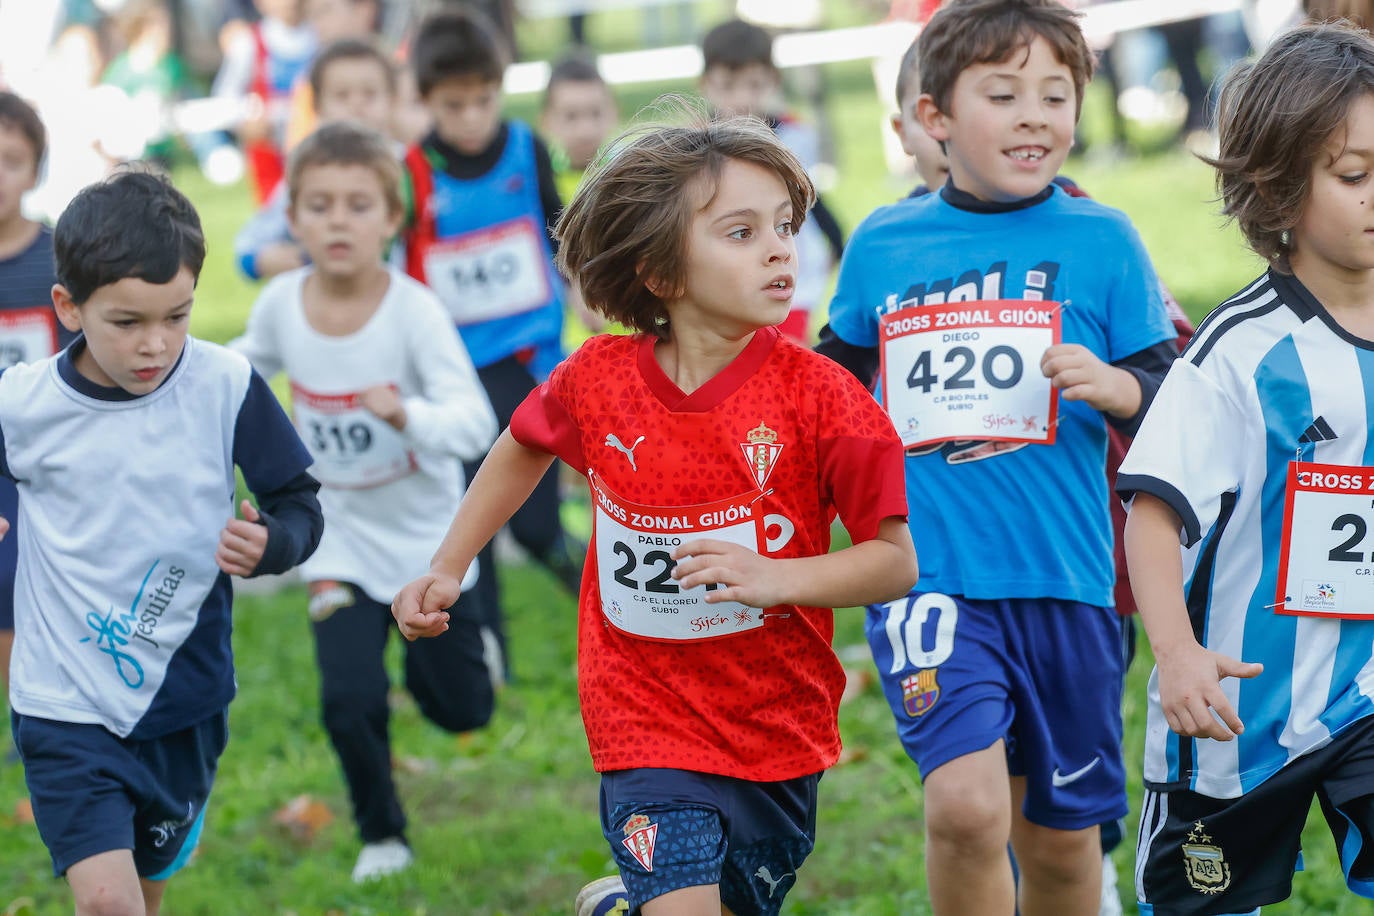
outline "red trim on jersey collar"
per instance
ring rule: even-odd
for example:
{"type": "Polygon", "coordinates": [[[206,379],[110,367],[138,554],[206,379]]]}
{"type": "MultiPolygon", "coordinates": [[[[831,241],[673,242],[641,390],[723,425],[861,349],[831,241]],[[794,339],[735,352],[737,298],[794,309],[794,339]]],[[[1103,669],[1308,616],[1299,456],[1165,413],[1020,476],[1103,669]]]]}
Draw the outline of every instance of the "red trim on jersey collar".
{"type": "Polygon", "coordinates": [[[771,353],[778,339],[778,330],[774,327],[765,327],[755,332],[751,340],[732,362],[703,385],[689,394],[685,394],[666,374],[655,358],[654,349],[657,339],[651,335],[643,335],[638,356],[638,368],[648,387],[667,409],[678,412],[704,412],[712,410],[742,386],[760,368],[771,353]]]}

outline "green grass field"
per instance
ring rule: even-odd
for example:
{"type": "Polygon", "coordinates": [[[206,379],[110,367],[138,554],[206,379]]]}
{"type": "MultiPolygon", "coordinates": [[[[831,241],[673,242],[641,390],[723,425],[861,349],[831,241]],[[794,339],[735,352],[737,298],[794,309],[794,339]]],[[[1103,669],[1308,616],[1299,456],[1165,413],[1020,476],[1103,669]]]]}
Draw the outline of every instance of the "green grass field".
{"type": "MultiPolygon", "coordinates": [[[[301,589],[238,599],[234,640],[240,690],[231,713],[232,739],[224,756],[197,861],[170,884],[165,914],[567,914],[577,888],[611,868],[596,816],[597,784],[581,729],[576,700],[574,605],[540,569],[508,568],[504,577],[516,681],[502,693],[493,723],[480,733],[458,740],[426,724],[406,696],[395,695],[393,739],[399,781],[419,865],[403,875],[360,888],[347,877],[357,850],[343,785],[319,720],[312,646],[301,589]],[[335,818],[307,842],[273,823],[276,811],[302,793],[321,800],[335,818]]],[[[784,911],[795,916],[928,914],[922,859],[922,795],[916,770],[899,749],[881,692],[872,684],[840,713],[847,758],[823,780],[818,845],[784,911]]],[[[1258,263],[1216,215],[1209,169],[1184,153],[1165,151],[1108,164],[1072,160],[1066,170],[1096,197],[1126,210],[1138,225],[1164,279],[1195,320],[1258,272],[1258,263]]],[[[876,102],[866,65],[828,67],[830,110],[840,149],[840,180],[828,196],[850,230],[872,208],[905,194],[905,182],[887,179],[877,133],[888,104],[876,102]]],[[[192,329],[201,336],[222,341],[240,331],[255,291],[233,273],[229,239],[249,210],[244,191],[213,189],[191,173],[176,177],[199,205],[212,248],[198,290],[192,329]]],[[[14,816],[25,793],[20,767],[0,763],[0,913],[54,914],[70,911],[65,882],[54,880],[35,828],[14,816]]],[[[1305,849],[1309,872],[1297,878],[1294,899],[1266,913],[1368,914],[1370,906],[1345,893],[1332,845],[1318,816],[1311,820],[1305,849]]],[[[1141,657],[1132,672],[1124,703],[1132,806],[1137,809],[1147,657],[1141,657]]],[[[871,669],[863,644],[861,613],[839,610],[837,643],[854,669],[871,669]]],[[[533,30],[529,46],[551,48],[562,25],[543,23],[533,30]]],[[[1128,901],[1133,843],[1115,854],[1128,901]]],[[[627,113],[664,88],[655,86],[624,95],[627,113]]],[[[533,99],[513,99],[512,113],[532,117],[533,99]]],[[[625,46],[631,40],[616,32],[606,44],[625,46]]],[[[1101,97],[1092,97],[1087,117],[1100,110],[1101,97]]]]}

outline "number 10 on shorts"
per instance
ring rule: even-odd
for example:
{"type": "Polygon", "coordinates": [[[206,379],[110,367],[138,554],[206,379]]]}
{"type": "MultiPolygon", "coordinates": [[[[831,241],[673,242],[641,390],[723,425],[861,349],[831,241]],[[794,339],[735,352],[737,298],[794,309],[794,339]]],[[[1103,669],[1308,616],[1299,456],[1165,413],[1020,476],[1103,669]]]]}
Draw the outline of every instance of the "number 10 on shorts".
{"type": "Polygon", "coordinates": [[[1058,401],[1051,385],[1038,368],[1043,351],[1061,340],[1061,306],[1055,302],[998,300],[909,307],[879,317],[879,337],[883,399],[905,448],[952,440],[1010,441],[1052,444],[1055,437],[1058,401]]]}

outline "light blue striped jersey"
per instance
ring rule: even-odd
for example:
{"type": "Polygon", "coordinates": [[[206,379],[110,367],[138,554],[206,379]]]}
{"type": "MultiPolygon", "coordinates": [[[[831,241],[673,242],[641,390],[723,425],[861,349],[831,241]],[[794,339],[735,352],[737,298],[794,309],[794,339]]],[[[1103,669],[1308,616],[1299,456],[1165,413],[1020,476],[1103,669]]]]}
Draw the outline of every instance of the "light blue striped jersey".
{"type": "MultiPolygon", "coordinates": [[[[1221,685],[1245,725],[1244,734],[1229,742],[1180,738],[1166,724],[1160,704],[1157,668],[1150,681],[1145,760],[1145,783],[1158,791],[1185,787],[1215,798],[1239,797],[1295,759],[1327,744],[1334,735],[1374,711],[1374,622],[1280,615],[1275,612],[1287,469],[1296,460],[1355,466],[1374,466],[1374,342],[1359,340],[1343,329],[1296,278],[1271,271],[1212,312],[1167,376],[1119,473],[1118,490],[1126,497],[1145,491],[1167,502],[1181,518],[1186,603],[1196,637],[1205,647],[1243,661],[1263,663],[1264,673],[1250,680],[1225,679],[1221,685]]],[[[1310,533],[1331,540],[1330,530],[1310,533]]]]}

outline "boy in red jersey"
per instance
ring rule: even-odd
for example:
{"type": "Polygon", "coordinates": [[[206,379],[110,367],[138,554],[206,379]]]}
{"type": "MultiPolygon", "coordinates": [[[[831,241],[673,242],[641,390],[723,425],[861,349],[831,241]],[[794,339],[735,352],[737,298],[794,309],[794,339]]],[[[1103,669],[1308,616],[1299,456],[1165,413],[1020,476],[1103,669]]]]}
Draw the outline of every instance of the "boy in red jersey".
{"type": "Polygon", "coordinates": [[[836,711],[845,676],[830,647],[834,608],[901,594],[917,577],[914,548],[905,529],[900,444],[869,393],[839,367],[780,336],[775,326],[788,311],[795,275],[795,231],[815,193],[799,161],[757,120],[641,129],[612,142],[558,222],[560,268],[578,283],[590,307],[638,334],[594,337],[563,363],[521,406],[473,482],[428,573],[402,590],[392,609],[407,639],[443,633],[464,570],[558,456],[589,478],[596,524],[579,600],[579,693],[593,761],[602,778],[602,823],[634,911],[649,914],[776,914],[814,840],[817,780],[840,753],[836,711]],[[828,555],[830,522],[838,513],[855,545],[828,555]]]}

